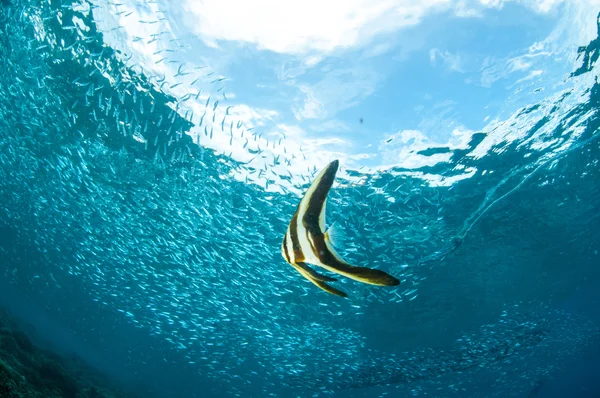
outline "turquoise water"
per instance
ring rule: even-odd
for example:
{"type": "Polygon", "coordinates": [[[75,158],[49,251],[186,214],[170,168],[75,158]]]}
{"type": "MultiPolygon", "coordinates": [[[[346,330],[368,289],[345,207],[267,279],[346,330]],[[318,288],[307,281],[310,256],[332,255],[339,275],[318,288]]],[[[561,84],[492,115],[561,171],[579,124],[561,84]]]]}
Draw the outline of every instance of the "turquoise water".
{"type": "MultiPolygon", "coordinates": [[[[267,159],[260,171],[203,143],[244,134],[243,128],[235,118],[212,119],[180,110],[178,99],[166,93],[140,69],[126,65],[117,51],[106,45],[88,9],[69,2],[4,0],[0,17],[0,224],[1,301],[66,350],[75,352],[128,386],[133,395],[171,397],[286,396],[378,397],[383,396],[477,397],[482,396],[595,396],[600,389],[591,379],[600,360],[600,339],[597,285],[600,280],[600,155],[597,68],[600,38],[582,45],[577,65],[559,91],[518,111],[489,131],[473,134],[466,149],[432,148],[422,151],[423,156],[448,155],[444,162],[412,169],[397,167],[374,172],[346,169],[329,196],[328,221],[337,221],[346,231],[341,251],[350,262],[388,271],[403,281],[397,288],[379,288],[344,280],[336,284],[351,297],[345,300],[324,293],[303,279],[282,259],[279,246],[293,212],[316,169],[304,176],[278,172],[283,159],[257,150],[253,154],[267,159]],[[563,380],[567,369],[581,379],[575,384],[563,380]],[[266,184],[256,184],[246,176],[259,176],[266,184]],[[199,141],[187,134],[201,129],[199,141]]],[[[209,110],[229,101],[216,85],[204,106],[209,110]]],[[[245,140],[256,141],[258,133],[245,131],[245,140]]],[[[301,155],[285,158],[290,167],[301,155]]]]}

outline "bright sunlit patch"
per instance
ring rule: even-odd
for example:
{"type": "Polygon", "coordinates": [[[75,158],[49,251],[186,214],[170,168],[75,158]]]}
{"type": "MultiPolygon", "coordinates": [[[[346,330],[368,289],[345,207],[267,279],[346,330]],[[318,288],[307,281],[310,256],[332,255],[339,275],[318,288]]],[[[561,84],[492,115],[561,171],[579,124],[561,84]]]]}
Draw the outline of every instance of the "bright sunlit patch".
{"type": "MultiPolygon", "coordinates": [[[[188,133],[196,143],[247,164],[233,177],[260,185],[269,190],[293,190],[329,161],[338,157],[345,167],[368,170],[390,167],[418,168],[449,162],[451,152],[422,155],[425,149],[447,147],[451,150],[465,147],[474,131],[484,127],[480,120],[500,120],[469,94],[461,95],[445,86],[446,71],[459,72],[451,74],[465,86],[473,85],[493,89],[505,83],[517,93],[520,86],[551,75],[544,60],[561,53],[564,43],[581,42],[581,36],[565,39],[560,28],[582,18],[583,5],[564,7],[563,1],[525,2],[479,0],[452,2],[445,0],[412,1],[360,0],[325,2],[306,2],[261,0],[244,2],[207,0],[199,3],[189,0],[180,21],[164,12],[162,2],[105,4],[93,9],[107,42],[124,53],[120,56],[130,65],[148,75],[158,89],[174,96],[179,103],[175,110],[195,125],[188,133]],[[465,47],[450,47],[438,34],[429,38],[421,25],[435,21],[455,21],[455,17],[465,24],[481,20],[487,11],[504,13],[508,4],[521,6],[527,12],[548,15],[559,8],[567,11],[549,36],[540,36],[522,47],[494,49],[494,55],[475,56],[465,47]],[[407,65],[418,70],[428,67],[444,82],[437,87],[448,97],[440,103],[451,103],[453,108],[468,100],[473,101],[468,111],[483,109],[477,123],[456,120],[456,115],[427,104],[427,98],[437,98],[425,84],[410,85],[404,74],[407,65]],[[391,136],[386,132],[393,131],[419,131],[408,142],[402,132],[391,136]],[[251,83],[251,90],[246,86],[248,76],[262,76],[251,83]],[[229,67],[242,62],[245,74],[229,67]],[[198,36],[186,35],[187,45],[180,44],[185,30],[198,36]],[[415,112],[400,114],[396,112],[413,106],[415,112]],[[431,109],[432,115],[415,116],[425,109],[431,109]],[[255,172],[262,169],[272,170],[271,174],[255,172]],[[238,99],[236,90],[244,93],[244,99],[238,99]],[[415,92],[426,101],[416,101],[415,92]],[[191,43],[197,47],[188,53],[191,43]]],[[[502,104],[504,93],[489,97],[502,104]]],[[[580,30],[588,35],[589,24],[580,30]]],[[[144,142],[143,134],[134,139],[144,142]]]]}
{"type": "Polygon", "coordinates": [[[378,35],[418,24],[428,13],[449,8],[450,4],[449,0],[428,0],[417,2],[405,0],[396,1],[382,0],[377,1],[365,0],[331,1],[324,2],[316,0],[299,1],[258,0],[241,2],[234,0],[210,0],[199,2],[189,0],[186,4],[187,9],[194,15],[196,23],[194,27],[201,36],[213,43],[220,40],[249,42],[255,44],[258,48],[282,53],[301,54],[314,50],[327,53],[339,48],[347,48],[366,43],[378,35]]]}

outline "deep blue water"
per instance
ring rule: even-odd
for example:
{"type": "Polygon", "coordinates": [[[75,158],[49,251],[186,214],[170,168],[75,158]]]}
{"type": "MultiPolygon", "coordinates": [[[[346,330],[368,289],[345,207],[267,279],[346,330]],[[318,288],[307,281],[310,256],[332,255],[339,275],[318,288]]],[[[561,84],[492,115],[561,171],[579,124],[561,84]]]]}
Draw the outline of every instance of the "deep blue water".
{"type": "Polygon", "coordinates": [[[352,297],[345,301],[321,292],[302,279],[280,258],[280,243],[299,196],[269,192],[231,177],[246,166],[192,142],[186,134],[194,125],[167,106],[174,99],[159,91],[147,78],[122,63],[85,13],[73,10],[69,2],[3,1],[0,23],[0,303],[34,327],[41,340],[64,352],[74,352],[127,386],[137,396],[184,397],[269,396],[398,397],[600,397],[600,312],[597,301],[600,278],[600,167],[598,57],[600,38],[582,45],[578,69],[567,79],[564,91],[524,109],[493,131],[475,134],[467,150],[454,150],[450,161],[418,170],[447,179],[473,167],[473,177],[438,187],[396,169],[373,175],[349,170],[351,176],[364,177],[365,183],[333,188],[327,215],[345,227],[344,255],[354,263],[380,268],[400,277],[402,284],[394,291],[343,281],[342,286],[352,297]],[[84,33],[59,23],[58,12],[66,22],[76,14],[90,29],[84,33]],[[146,145],[133,138],[143,132],[146,145]]]}

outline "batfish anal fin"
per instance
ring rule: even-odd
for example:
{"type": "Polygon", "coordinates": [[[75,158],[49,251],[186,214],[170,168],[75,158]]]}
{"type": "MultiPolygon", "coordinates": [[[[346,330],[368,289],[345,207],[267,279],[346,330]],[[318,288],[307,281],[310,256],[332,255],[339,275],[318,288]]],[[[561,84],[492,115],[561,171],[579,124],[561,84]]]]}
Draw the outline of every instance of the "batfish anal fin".
{"type": "Polygon", "coordinates": [[[302,262],[298,262],[294,264],[301,268],[305,272],[313,279],[323,282],[334,282],[338,280],[335,278],[326,276],[318,273],[311,268],[306,265],[306,263],[302,262]]]}
{"type": "Polygon", "coordinates": [[[317,286],[328,293],[338,296],[346,298],[347,294],[342,291],[330,286],[323,282],[315,280],[311,281],[317,286]]]}
{"type": "Polygon", "coordinates": [[[343,297],[347,297],[347,294],[333,287],[328,285],[323,281],[316,279],[312,277],[310,272],[306,271],[309,270],[313,273],[322,277],[327,278],[317,273],[313,270],[306,266],[305,264],[301,265],[292,263],[291,265],[303,276],[315,285],[328,293],[338,296],[343,297]]]}

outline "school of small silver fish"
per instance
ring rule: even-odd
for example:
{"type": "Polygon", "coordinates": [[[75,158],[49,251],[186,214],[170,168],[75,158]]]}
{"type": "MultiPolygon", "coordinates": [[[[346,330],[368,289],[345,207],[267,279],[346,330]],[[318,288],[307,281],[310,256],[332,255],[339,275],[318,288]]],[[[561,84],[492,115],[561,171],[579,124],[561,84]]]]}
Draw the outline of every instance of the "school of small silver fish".
{"type": "MultiPolygon", "coordinates": [[[[70,327],[94,341],[121,327],[137,328],[151,336],[156,345],[147,348],[190,370],[197,377],[185,381],[233,396],[245,396],[251,386],[261,396],[277,396],[283,387],[299,396],[361,396],[360,387],[382,387],[371,396],[387,396],[390,385],[406,394],[438,396],[471,389],[484,368],[500,391],[521,391],[557,369],[598,335],[598,326],[550,305],[557,282],[566,292],[576,287],[587,257],[597,255],[599,237],[592,232],[598,220],[593,203],[600,203],[597,129],[598,107],[588,107],[597,96],[591,71],[572,77],[574,84],[543,102],[523,109],[497,125],[494,131],[475,134],[468,149],[453,151],[450,161],[428,168],[370,173],[366,170],[348,170],[320,194],[329,204],[327,217],[335,221],[346,236],[333,253],[324,221],[325,201],[313,209],[303,205],[336,161],[319,170],[314,164],[302,176],[279,171],[298,163],[304,154],[281,150],[286,140],[267,138],[235,119],[235,107],[226,95],[227,79],[209,68],[182,65],[176,55],[183,45],[175,38],[160,54],[160,64],[174,65],[174,81],[147,78],[127,57],[103,44],[102,37],[119,31],[98,31],[92,10],[120,9],[123,17],[132,17],[124,2],[44,2],[12,0],[2,5],[0,30],[0,253],[2,277],[47,306],[48,311],[63,319],[78,319],[70,327]],[[83,294],[105,314],[83,312],[67,304],[74,293],[83,294]],[[211,149],[208,143],[220,141],[250,155],[253,161],[238,161],[229,152],[211,149]],[[308,268],[304,261],[365,283],[339,279],[335,289],[326,284],[335,279],[308,268]],[[521,382],[506,386],[510,372],[521,372],[521,382]],[[186,86],[198,89],[179,96],[170,92],[186,86]],[[577,193],[564,175],[577,175],[577,193]],[[557,247],[569,235],[569,254],[557,247]],[[330,292],[349,297],[343,301],[314,287],[330,292]],[[543,361],[549,352],[563,361],[543,361]],[[301,214],[292,228],[290,222],[296,209],[301,214]],[[440,184],[429,183],[423,176],[436,176],[440,184]]],[[[165,32],[135,41],[167,41],[171,33],[165,32]]],[[[132,368],[143,366],[138,356],[126,359],[132,368]]]]}

